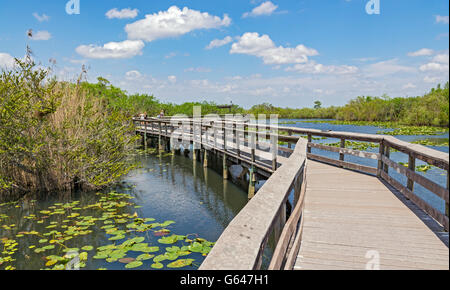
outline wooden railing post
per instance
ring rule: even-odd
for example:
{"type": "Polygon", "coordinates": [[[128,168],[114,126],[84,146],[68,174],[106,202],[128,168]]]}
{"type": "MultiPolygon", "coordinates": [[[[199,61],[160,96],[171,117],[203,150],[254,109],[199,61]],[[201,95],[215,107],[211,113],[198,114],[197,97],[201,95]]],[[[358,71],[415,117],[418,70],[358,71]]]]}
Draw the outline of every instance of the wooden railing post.
{"type": "Polygon", "coordinates": [[[378,160],[377,175],[379,177],[381,177],[381,173],[383,169],[383,161],[382,161],[384,154],[384,143],[382,140],[379,145],[379,154],[380,156],[378,160]]]}
{"type": "Polygon", "coordinates": [[[270,132],[272,147],[272,170],[275,171],[277,170],[277,164],[278,146],[277,141],[278,141],[276,137],[277,137],[272,130],[268,131],[270,132]]]}
{"type": "Polygon", "coordinates": [[[241,143],[240,137],[241,133],[240,133],[236,124],[234,124],[235,131],[236,133],[235,132],[237,154],[238,158],[242,155],[241,154],[240,150],[241,146],[240,141],[241,143]]]}
{"type": "Polygon", "coordinates": [[[249,134],[250,138],[249,143],[251,150],[251,164],[249,174],[249,179],[248,198],[249,200],[253,198],[255,194],[255,187],[256,179],[254,166],[256,158],[255,150],[256,146],[256,139],[255,137],[256,133],[252,132],[250,133],[249,134]]]}
{"type": "Polygon", "coordinates": [[[159,127],[158,130],[159,128],[158,139],[158,148],[160,152],[163,151],[162,138],[162,123],[160,120],[158,123],[159,127]]]}
{"type": "Polygon", "coordinates": [[[217,137],[218,131],[216,126],[217,126],[215,122],[213,122],[214,130],[213,129],[214,139],[214,147],[216,151],[218,148],[218,144],[217,137]]]}
{"type": "MultiPolygon", "coordinates": [[[[342,139],[341,137],[340,148],[345,148],[346,141],[343,137],[342,139]]],[[[345,155],[344,153],[340,153],[339,158],[340,161],[344,161],[345,159],[345,155]]],[[[340,167],[344,167],[343,165],[340,167]]]]}
{"type": "MultiPolygon", "coordinates": [[[[408,169],[415,172],[415,164],[416,159],[413,154],[410,153],[409,156],[408,169]]],[[[412,193],[414,189],[414,180],[410,178],[408,178],[407,183],[407,187],[412,193]]]]}
{"type": "MultiPolygon", "coordinates": [[[[308,143],[312,143],[312,134],[308,134],[308,143]]],[[[312,152],[312,148],[308,146],[307,149],[307,153],[311,153],[312,152]]]]}
{"type": "Polygon", "coordinates": [[[226,180],[228,179],[228,169],[227,162],[226,149],[227,145],[226,138],[226,125],[227,124],[223,123],[223,129],[222,127],[223,137],[223,146],[224,144],[223,151],[223,160],[222,158],[223,164],[223,179],[226,180]]]}
{"type": "Polygon", "coordinates": [[[148,124],[146,120],[144,123],[144,149],[147,150],[147,126],[148,124]]]}
{"type": "MultiPolygon", "coordinates": [[[[448,200],[445,204],[445,214],[448,219],[449,217],[449,204],[448,200]]],[[[449,189],[449,172],[447,169],[447,185],[446,187],[448,191],[449,189]]],[[[448,233],[448,228],[447,231],[448,233]]]]}
{"type": "MultiPolygon", "coordinates": [[[[288,148],[291,149],[292,149],[292,145],[289,141],[288,143],[288,148]]],[[[292,136],[292,130],[288,130],[288,135],[291,136],[292,136]]]]}
{"type": "MultiPolygon", "coordinates": [[[[390,158],[390,147],[387,145],[385,145],[384,150],[384,155],[386,158],[390,158]]],[[[387,175],[389,172],[389,165],[385,164],[384,165],[384,171],[387,175]]]]}

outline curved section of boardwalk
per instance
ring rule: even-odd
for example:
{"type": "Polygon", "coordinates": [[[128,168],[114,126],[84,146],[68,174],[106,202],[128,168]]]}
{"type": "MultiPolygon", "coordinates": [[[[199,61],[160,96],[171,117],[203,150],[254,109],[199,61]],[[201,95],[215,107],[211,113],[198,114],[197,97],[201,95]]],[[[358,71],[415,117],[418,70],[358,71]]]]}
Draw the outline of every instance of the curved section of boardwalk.
{"type": "Polygon", "coordinates": [[[365,269],[368,262],[375,262],[379,252],[379,268],[383,270],[392,269],[449,269],[448,233],[440,233],[445,236],[440,238],[436,232],[440,227],[434,225],[433,220],[395,191],[387,186],[379,178],[309,160],[307,167],[307,183],[302,241],[294,269],[298,270],[311,269],[329,269],[333,270],[346,269],[365,269]],[[446,244],[440,239],[447,239],[446,244]]]}

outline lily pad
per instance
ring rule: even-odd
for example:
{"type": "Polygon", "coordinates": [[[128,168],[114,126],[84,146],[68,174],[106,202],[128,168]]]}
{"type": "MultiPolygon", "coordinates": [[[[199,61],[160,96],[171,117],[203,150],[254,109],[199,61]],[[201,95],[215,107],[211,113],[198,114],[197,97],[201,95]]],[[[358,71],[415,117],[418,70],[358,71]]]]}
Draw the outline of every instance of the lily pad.
{"type": "Polygon", "coordinates": [[[164,265],[160,263],[155,263],[150,266],[155,269],[160,269],[164,267],[164,265]]]}
{"type": "Polygon", "coordinates": [[[154,257],[155,255],[150,254],[146,253],[139,255],[136,259],[136,260],[141,261],[149,260],[150,259],[154,257]]]}
{"type": "Polygon", "coordinates": [[[182,268],[188,266],[190,266],[194,260],[195,259],[181,259],[174,262],[168,264],[167,267],[170,268],[182,268]]]}
{"type": "Polygon", "coordinates": [[[125,267],[125,268],[130,269],[136,268],[142,266],[143,264],[143,262],[139,261],[133,261],[135,262],[128,263],[125,267]]]}
{"type": "Polygon", "coordinates": [[[127,264],[135,261],[137,260],[134,258],[133,258],[127,257],[129,258],[124,258],[117,260],[121,263],[127,264]]]}

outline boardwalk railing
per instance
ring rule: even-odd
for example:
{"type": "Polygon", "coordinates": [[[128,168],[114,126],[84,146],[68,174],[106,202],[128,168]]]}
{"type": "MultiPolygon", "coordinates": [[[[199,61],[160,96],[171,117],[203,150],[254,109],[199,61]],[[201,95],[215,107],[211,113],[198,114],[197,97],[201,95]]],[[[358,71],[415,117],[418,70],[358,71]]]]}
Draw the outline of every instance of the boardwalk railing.
{"type": "MultiPolygon", "coordinates": [[[[166,137],[170,138],[171,133],[187,124],[187,132],[192,136],[197,135],[205,152],[210,150],[222,155],[224,159],[237,160],[241,165],[257,170],[261,175],[270,177],[256,194],[227,227],[199,269],[261,269],[262,256],[270,236],[273,235],[277,243],[268,269],[292,269],[301,241],[303,220],[302,215],[307,182],[306,177],[307,159],[314,160],[376,176],[395,188],[438,222],[448,232],[449,224],[448,208],[449,204],[448,176],[449,166],[449,155],[426,147],[401,141],[391,136],[328,131],[290,127],[282,127],[241,122],[212,121],[200,122],[191,119],[181,118],[175,120],[163,119],[140,120],[134,119],[137,131],[146,137],[148,133],[159,138],[166,137]],[[447,171],[447,184],[446,188],[416,172],[415,160],[417,159],[447,171]],[[445,201],[445,214],[439,211],[414,193],[414,187],[416,183],[422,186],[445,201]],[[358,141],[375,143],[379,148],[378,152],[371,152],[346,148],[346,141],[358,141]],[[259,163],[255,159],[258,144],[270,145],[272,150],[271,162],[259,163]],[[409,156],[408,168],[390,159],[391,148],[409,156]],[[377,167],[372,167],[344,160],[346,155],[377,160],[377,167]],[[315,137],[336,138],[340,140],[340,147],[331,146],[312,142],[315,137]],[[312,153],[312,148],[339,154],[339,160],[312,153]],[[390,167],[407,178],[406,186],[388,174],[390,167]],[[290,217],[286,217],[286,202],[293,192],[294,204],[290,217]],[[244,145],[257,144],[247,156],[240,151],[244,145]],[[227,150],[226,142],[233,142],[234,150],[227,150]],[[288,147],[278,147],[278,142],[284,142],[288,147]],[[227,126],[232,132],[231,140],[226,130],[227,126]],[[219,141],[222,149],[218,148],[219,141]],[[194,128],[197,124],[197,133],[194,128]]],[[[224,166],[224,178],[227,173],[224,166]]]]}

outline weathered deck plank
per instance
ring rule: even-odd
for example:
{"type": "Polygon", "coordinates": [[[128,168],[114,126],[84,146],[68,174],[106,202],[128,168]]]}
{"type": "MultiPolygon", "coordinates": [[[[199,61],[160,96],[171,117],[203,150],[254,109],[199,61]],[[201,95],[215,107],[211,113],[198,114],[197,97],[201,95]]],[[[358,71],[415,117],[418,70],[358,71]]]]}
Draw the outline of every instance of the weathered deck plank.
{"type": "Polygon", "coordinates": [[[449,248],[434,232],[438,227],[432,228],[426,225],[420,213],[415,212],[411,205],[377,178],[309,160],[308,164],[307,175],[308,184],[305,205],[305,212],[302,244],[294,268],[299,270],[310,269],[328,269],[332,270],[347,269],[365,269],[371,258],[366,258],[367,251],[377,251],[379,255],[379,261],[380,269],[449,269],[449,248]]]}

